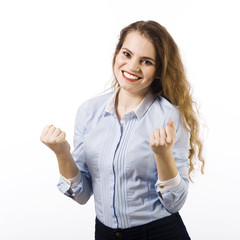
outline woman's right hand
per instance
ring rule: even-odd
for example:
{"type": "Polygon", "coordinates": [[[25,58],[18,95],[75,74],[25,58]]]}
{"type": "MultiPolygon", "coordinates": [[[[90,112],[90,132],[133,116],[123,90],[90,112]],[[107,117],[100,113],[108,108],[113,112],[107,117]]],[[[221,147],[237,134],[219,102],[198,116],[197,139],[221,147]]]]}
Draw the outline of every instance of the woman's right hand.
{"type": "Polygon", "coordinates": [[[47,146],[58,156],[60,156],[69,155],[70,151],[70,146],[66,139],[66,133],[60,130],[62,129],[56,127],[52,125],[45,127],[41,135],[40,140],[47,146]]]}

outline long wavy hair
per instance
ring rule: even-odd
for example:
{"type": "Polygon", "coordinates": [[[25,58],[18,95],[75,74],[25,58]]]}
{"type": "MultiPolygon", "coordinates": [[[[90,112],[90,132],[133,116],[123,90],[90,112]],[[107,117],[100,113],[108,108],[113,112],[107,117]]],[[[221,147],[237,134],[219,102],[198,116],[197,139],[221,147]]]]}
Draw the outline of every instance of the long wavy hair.
{"type": "MultiPolygon", "coordinates": [[[[114,67],[116,57],[120,50],[128,33],[135,31],[147,38],[153,43],[156,51],[156,76],[151,85],[151,89],[154,94],[158,96],[162,96],[169,100],[171,103],[179,109],[185,129],[190,132],[190,143],[189,158],[190,160],[189,177],[192,182],[191,173],[198,168],[199,162],[201,165],[201,172],[204,173],[204,167],[205,163],[202,152],[203,148],[202,142],[199,136],[199,133],[198,108],[196,103],[191,96],[191,88],[185,74],[184,68],[177,45],[166,29],[158,23],[154,21],[137,21],[122,29],[115,51],[113,58],[112,67],[114,67]]],[[[111,87],[114,91],[119,85],[117,79],[115,78],[112,83],[111,87]]]]}

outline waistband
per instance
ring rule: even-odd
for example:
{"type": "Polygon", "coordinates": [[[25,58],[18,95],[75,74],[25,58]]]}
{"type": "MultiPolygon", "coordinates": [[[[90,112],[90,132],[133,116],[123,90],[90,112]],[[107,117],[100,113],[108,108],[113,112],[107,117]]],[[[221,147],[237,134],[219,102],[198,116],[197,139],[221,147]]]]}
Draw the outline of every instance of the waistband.
{"type": "Polygon", "coordinates": [[[138,239],[138,236],[141,240],[143,236],[147,236],[148,232],[152,232],[166,230],[166,228],[171,231],[175,231],[174,228],[176,221],[182,220],[181,219],[181,218],[178,212],[171,215],[151,222],[141,225],[124,229],[119,228],[115,229],[106,226],[102,223],[96,218],[96,232],[98,231],[102,233],[102,234],[111,237],[109,236],[115,237],[111,239],[120,238],[126,236],[130,239],[138,239]],[[168,229],[171,228],[173,229],[168,229]]]}

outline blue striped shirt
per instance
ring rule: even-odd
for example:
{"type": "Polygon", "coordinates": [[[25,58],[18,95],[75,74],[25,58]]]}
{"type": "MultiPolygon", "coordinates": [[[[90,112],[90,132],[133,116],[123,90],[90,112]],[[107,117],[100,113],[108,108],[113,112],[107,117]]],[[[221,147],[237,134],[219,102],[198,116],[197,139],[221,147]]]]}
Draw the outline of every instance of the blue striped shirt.
{"type": "Polygon", "coordinates": [[[79,170],[78,176],[79,181],[73,185],[71,185],[61,177],[57,187],[65,194],[81,204],[85,204],[93,193],[95,204],[95,209],[97,217],[102,223],[111,228],[127,228],[144,224],[167,216],[180,210],[186,200],[188,187],[189,153],[189,143],[190,135],[183,126],[178,109],[175,107],[163,97],[155,97],[150,91],[140,104],[131,112],[125,114],[119,122],[115,109],[115,101],[117,90],[94,98],[87,101],[80,106],[76,118],[74,134],[74,148],[72,155],[79,170]],[[167,125],[170,118],[172,118],[175,125],[177,135],[175,144],[173,148],[173,154],[178,170],[178,174],[179,180],[177,185],[159,194],[161,190],[157,184],[158,177],[154,154],[151,149],[149,143],[149,139],[150,133],[158,129],[167,125]],[[70,185],[73,191],[72,195],[67,194],[70,185]]]}

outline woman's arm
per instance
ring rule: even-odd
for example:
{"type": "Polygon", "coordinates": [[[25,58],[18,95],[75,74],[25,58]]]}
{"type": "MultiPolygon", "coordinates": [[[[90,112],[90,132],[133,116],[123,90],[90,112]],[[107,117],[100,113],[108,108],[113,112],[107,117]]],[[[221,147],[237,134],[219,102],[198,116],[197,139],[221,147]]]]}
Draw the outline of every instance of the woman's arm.
{"type": "Polygon", "coordinates": [[[173,213],[179,211],[184,204],[185,203],[188,191],[188,176],[189,162],[188,158],[189,146],[189,135],[187,131],[183,126],[179,120],[178,114],[172,114],[177,124],[177,128],[175,130],[175,125],[173,124],[173,120],[169,120],[168,124],[165,128],[161,128],[156,130],[151,134],[150,139],[150,146],[154,153],[157,168],[158,178],[159,179],[156,184],[156,190],[159,196],[159,199],[162,204],[169,212],[173,213]]]}
{"type": "Polygon", "coordinates": [[[176,139],[176,132],[174,124],[172,120],[169,120],[169,121],[168,125],[164,128],[158,129],[150,135],[150,146],[154,153],[157,168],[158,174],[158,179],[161,181],[165,181],[175,177],[176,176],[178,172],[175,161],[173,156],[172,149],[176,139]]]}
{"type": "MultiPolygon", "coordinates": [[[[41,135],[40,140],[54,152],[57,158],[60,174],[67,179],[68,179],[72,178],[76,176],[78,172],[78,169],[70,152],[70,146],[68,142],[66,140],[66,134],[58,128],[57,128],[52,125],[45,127],[41,135]]],[[[72,194],[72,189],[69,189],[68,193],[72,194]]]]}

